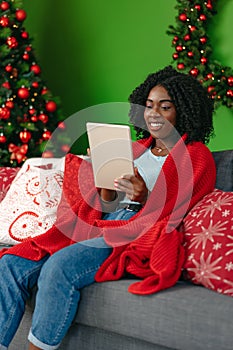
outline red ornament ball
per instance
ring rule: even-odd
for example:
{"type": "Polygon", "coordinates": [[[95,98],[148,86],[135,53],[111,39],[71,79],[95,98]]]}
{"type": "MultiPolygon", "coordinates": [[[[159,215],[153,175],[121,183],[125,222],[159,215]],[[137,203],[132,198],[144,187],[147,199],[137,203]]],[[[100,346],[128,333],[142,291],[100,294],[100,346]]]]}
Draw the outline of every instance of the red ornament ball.
{"type": "Polygon", "coordinates": [[[189,58],[193,58],[194,55],[192,51],[189,51],[187,54],[189,58]]]}
{"type": "Polygon", "coordinates": [[[177,45],[176,47],[176,51],[179,52],[183,51],[183,47],[181,45],[177,45]]]}
{"type": "Polygon", "coordinates": [[[42,135],[43,140],[49,140],[51,137],[52,133],[49,131],[48,130],[44,131],[44,133],[42,135]]]}
{"type": "Polygon", "coordinates": [[[214,92],[213,91],[215,88],[216,87],[212,85],[207,88],[208,93],[214,92]]]}
{"type": "Polygon", "coordinates": [[[28,32],[24,31],[21,33],[21,37],[24,39],[28,39],[29,35],[28,36],[28,32]]]}
{"type": "Polygon", "coordinates": [[[21,131],[19,135],[20,139],[23,143],[28,143],[30,140],[32,136],[30,132],[27,130],[23,130],[25,131],[21,131]]]}
{"type": "Polygon", "coordinates": [[[35,115],[34,114],[31,118],[32,123],[33,122],[37,122],[38,120],[37,116],[35,115]]]}
{"type": "Polygon", "coordinates": [[[202,10],[201,9],[201,8],[200,4],[197,4],[193,7],[198,11],[202,10]]]}
{"type": "Polygon", "coordinates": [[[7,139],[6,140],[6,136],[2,134],[0,134],[0,143],[5,143],[7,139]]]}
{"type": "Polygon", "coordinates": [[[193,32],[197,29],[196,26],[192,25],[189,27],[189,28],[191,32],[193,32]]]}
{"type": "Polygon", "coordinates": [[[48,118],[49,119],[47,115],[43,113],[41,113],[38,117],[39,120],[45,124],[48,122],[48,118]]]}
{"type": "Polygon", "coordinates": [[[8,17],[4,16],[3,16],[1,17],[0,18],[0,25],[3,27],[8,27],[10,25],[10,21],[8,17]]]}
{"type": "Polygon", "coordinates": [[[189,41],[190,39],[190,35],[188,34],[187,33],[184,37],[185,42],[186,41],[189,41]]]}
{"type": "Polygon", "coordinates": [[[10,118],[10,110],[6,107],[1,107],[0,110],[0,120],[3,119],[1,120],[6,120],[10,118]]]}
{"type": "Polygon", "coordinates": [[[212,4],[209,2],[206,4],[206,8],[208,8],[210,10],[214,9],[213,8],[212,4]]]}
{"type": "Polygon", "coordinates": [[[208,61],[206,57],[202,57],[200,60],[201,64],[205,65],[207,62],[208,61]]]}
{"type": "Polygon", "coordinates": [[[213,78],[213,74],[212,73],[208,73],[206,76],[207,80],[209,80],[213,78]]]}
{"type": "Polygon", "coordinates": [[[6,41],[6,42],[9,47],[10,48],[12,49],[17,47],[18,46],[18,42],[16,38],[14,37],[8,37],[6,41]]]}
{"type": "Polygon", "coordinates": [[[41,92],[41,96],[42,95],[46,94],[50,91],[45,87],[44,86],[41,92]]]}
{"type": "Polygon", "coordinates": [[[8,10],[10,6],[8,2],[4,1],[0,4],[0,7],[3,12],[4,11],[8,10]]]}
{"type": "Polygon", "coordinates": [[[179,56],[178,53],[174,53],[173,56],[173,57],[174,60],[178,59],[179,56]]]}
{"type": "Polygon", "coordinates": [[[2,82],[2,87],[7,88],[5,89],[10,89],[11,87],[9,82],[7,81],[3,83],[2,82]]]}
{"type": "Polygon", "coordinates": [[[196,68],[194,68],[190,70],[189,73],[191,75],[194,77],[198,77],[197,76],[199,72],[200,71],[196,68]]]}
{"type": "Polygon", "coordinates": [[[66,128],[66,126],[64,122],[61,122],[58,124],[58,128],[62,130],[65,130],[66,128]]]}
{"type": "Polygon", "coordinates": [[[15,16],[17,20],[21,22],[25,20],[27,16],[26,11],[25,11],[21,9],[20,9],[16,11],[15,16]]]}
{"type": "Polygon", "coordinates": [[[7,101],[5,104],[7,108],[12,109],[14,108],[14,103],[11,101],[7,101]]]}
{"type": "Polygon", "coordinates": [[[179,70],[183,70],[185,67],[184,63],[179,63],[178,65],[177,63],[177,67],[179,70]]]}
{"type": "Polygon", "coordinates": [[[207,19],[205,14],[201,14],[199,17],[200,20],[202,21],[206,21],[206,19],[207,19]]]}
{"type": "Polygon", "coordinates": [[[41,69],[39,65],[35,64],[33,64],[30,68],[31,71],[34,72],[35,75],[37,75],[41,73],[41,69]]]}
{"type": "Polygon", "coordinates": [[[207,42],[207,38],[206,37],[202,37],[198,40],[200,40],[201,44],[205,44],[207,42]]]}
{"type": "Polygon", "coordinates": [[[233,96],[233,90],[229,90],[231,89],[227,90],[226,96],[227,94],[227,96],[232,98],[233,96]]]}
{"type": "Polygon", "coordinates": [[[24,99],[25,99],[29,98],[30,94],[29,89],[25,87],[21,87],[20,89],[19,87],[17,94],[19,98],[24,99]]]}
{"type": "Polygon", "coordinates": [[[42,157],[43,158],[53,158],[54,157],[54,153],[51,151],[47,150],[43,152],[42,157]]]}
{"type": "Polygon", "coordinates": [[[184,22],[187,20],[187,15],[184,13],[183,13],[179,15],[179,19],[184,22]]]}
{"type": "Polygon", "coordinates": [[[10,73],[12,71],[13,67],[12,68],[11,64],[7,64],[7,66],[5,68],[6,72],[10,73]]]}
{"type": "Polygon", "coordinates": [[[26,52],[25,52],[22,57],[24,60],[29,60],[29,58],[30,58],[28,53],[26,52]]]}
{"type": "Polygon", "coordinates": [[[229,86],[233,86],[233,76],[231,76],[227,78],[227,82],[229,86]]]}
{"type": "Polygon", "coordinates": [[[29,113],[30,115],[34,115],[36,112],[36,110],[32,107],[30,108],[29,109],[29,113]]]}
{"type": "Polygon", "coordinates": [[[67,153],[70,151],[70,146],[67,144],[65,144],[61,146],[61,148],[62,152],[67,153]]]}
{"type": "Polygon", "coordinates": [[[39,83],[36,81],[32,83],[32,87],[37,89],[39,87],[39,83]]]}
{"type": "Polygon", "coordinates": [[[45,107],[47,111],[52,113],[56,111],[57,107],[57,104],[53,101],[48,101],[45,106],[45,107]]]}

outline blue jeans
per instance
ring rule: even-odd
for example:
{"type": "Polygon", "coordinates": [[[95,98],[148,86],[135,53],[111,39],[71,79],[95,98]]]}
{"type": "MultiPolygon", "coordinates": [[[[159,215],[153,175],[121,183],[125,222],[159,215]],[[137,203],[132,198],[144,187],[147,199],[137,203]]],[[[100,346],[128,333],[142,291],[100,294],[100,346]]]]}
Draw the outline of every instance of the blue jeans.
{"type": "MultiPolygon", "coordinates": [[[[112,252],[112,248],[107,245],[103,238],[94,238],[94,239],[74,244],[63,249],[50,256],[38,261],[34,261],[11,255],[4,255],[0,260],[0,350],[7,349],[16,332],[24,313],[26,300],[30,297],[30,291],[37,283],[38,289],[36,297],[36,303],[31,328],[28,339],[35,345],[45,350],[57,349],[70,326],[74,318],[77,311],[80,298],[80,289],[93,283],[96,272],[104,261],[112,252]]],[[[106,214],[105,219],[118,219],[127,220],[136,213],[122,209],[114,213],[106,214]]]]}

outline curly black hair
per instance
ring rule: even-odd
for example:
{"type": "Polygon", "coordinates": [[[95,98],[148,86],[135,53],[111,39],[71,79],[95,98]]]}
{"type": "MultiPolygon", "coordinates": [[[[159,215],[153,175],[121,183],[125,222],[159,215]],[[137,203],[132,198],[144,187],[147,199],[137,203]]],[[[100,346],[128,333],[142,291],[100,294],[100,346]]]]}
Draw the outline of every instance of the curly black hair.
{"type": "Polygon", "coordinates": [[[145,81],[137,87],[134,90],[129,97],[130,107],[129,115],[130,121],[136,131],[136,135],[138,139],[143,137],[150,137],[144,119],[144,111],[147,98],[151,89],[157,85],[162,86],[166,89],[176,108],[176,129],[181,136],[187,133],[186,143],[190,143],[194,141],[200,141],[206,144],[213,135],[213,118],[214,106],[213,101],[208,95],[207,91],[199,81],[190,75],[179,72],[170,66],[168,66],[163,69],[155,73],[149,74],[145,81]]]}

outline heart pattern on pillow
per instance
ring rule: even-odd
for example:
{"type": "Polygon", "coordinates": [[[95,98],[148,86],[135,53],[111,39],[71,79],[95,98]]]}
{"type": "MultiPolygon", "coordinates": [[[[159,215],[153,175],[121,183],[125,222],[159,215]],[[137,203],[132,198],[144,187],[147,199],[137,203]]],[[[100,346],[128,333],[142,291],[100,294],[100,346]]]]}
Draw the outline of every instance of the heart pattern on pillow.
{"type": "Polygon", "coordinates": [[[21,168],[0,205],[1,224],[0,229],[0,244],[10,244],[14,245],[27,239],[44,233],[52,226],[56,219],[57,213],[57,208],[60,202],[62,190],[64,172],[59,170],[44,168],[28,165],[21,168]]]}
{"type": "Polygon", "coordinates": [[[184,265],[184,277],[192,282],[226,295],[233,296],[233,192],[226,192],[216,189],[207,195],[193,207],[184,219],[181,230],[184,232],[184,245],[186,253],[186,259],[184,265]]]}

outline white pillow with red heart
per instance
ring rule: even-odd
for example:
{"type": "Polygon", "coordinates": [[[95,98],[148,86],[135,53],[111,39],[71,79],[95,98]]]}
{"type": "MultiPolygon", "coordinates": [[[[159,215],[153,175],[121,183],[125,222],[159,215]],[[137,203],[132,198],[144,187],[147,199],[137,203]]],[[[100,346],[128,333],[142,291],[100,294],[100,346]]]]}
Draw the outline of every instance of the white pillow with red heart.
{"type": "Polygon", "coordinates": [[[28,164],[24,164],[13,181],[5,197],[0,204],[0,243],[13,245],[35,236],[45,233],[55,222],[57,214],[57,208],[61,198],[64,171],[54,169],[46,169],[28,164]]]}

